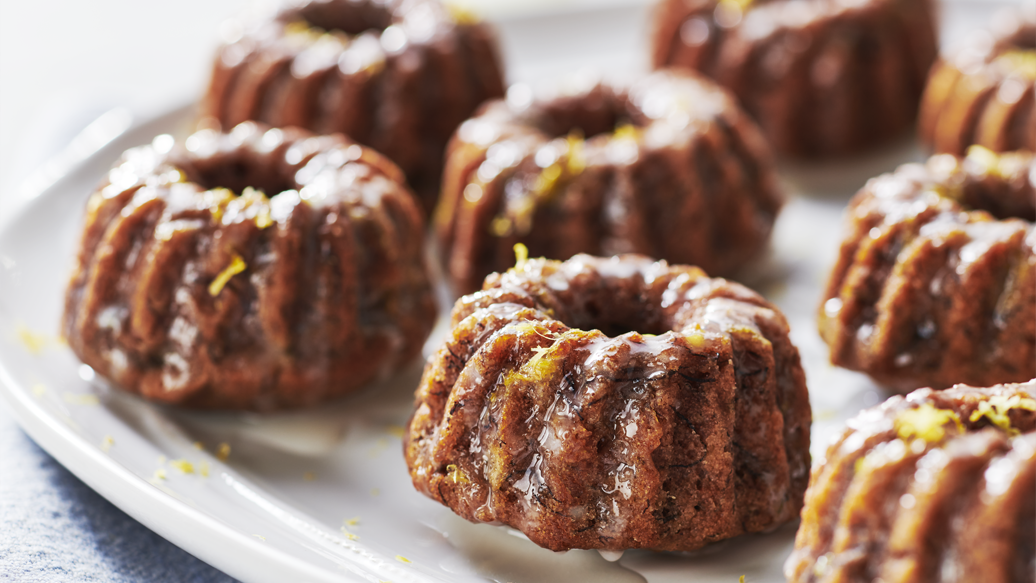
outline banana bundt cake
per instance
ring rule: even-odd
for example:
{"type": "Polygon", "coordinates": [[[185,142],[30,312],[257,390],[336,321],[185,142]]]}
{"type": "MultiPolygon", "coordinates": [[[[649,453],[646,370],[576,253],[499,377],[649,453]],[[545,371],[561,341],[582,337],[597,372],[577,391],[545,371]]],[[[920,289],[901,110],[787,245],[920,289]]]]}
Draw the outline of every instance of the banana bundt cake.
{"type": "Polygon", "coordinates": [[[419,194],[426,214],[433,208],[438,192],[444,149],[453,131],[485,100],[503,95],[503,82],[493,33],[468,15],[448,8],[437,0],[306,0],[286,4],[273,18],[248,25],[231,20],[223,29],[224,44],[218,51],[208,92],[201,105],[202,115],[217,120],[225,129],[249,119],[279,127],[298,126],[325,134],[340,132],[388,156],[404,170],[413,189],[419,194]]]}
{"type": "Polygon", "coordinates": [[[901,135],[912,126],[930,66],[937,56],[936,24],[930,0],[661,0],[656,10],[653,55],[654,66],[685,67],[700,71],[731,90],[756,120],[778,153],[796,157],[821,157],[854,153],[901,135]]]}
{"type": "Polygon", "coordinates": [[[997,14],[991,31],[979,31],[973,35],[949,57],[941,60],[933,67],[921,106],[919,129],[920,137],[937,152],[963,154],[969,145],[977,144],[998,152],[1024,149],[1036,152],[1036,11],[1030,3],[1025,9],[997,14]]]}
{"type": "Polygon", "coordinates": [[[1036,380],[1021,384],[976,388],[960,385],[946,391],[918,390],[904,397],[897,396],[856,416],[814,467],[793,554],[784,567],[790,583],[834,582],[853,583],[912,583],[949,582],[1018,583],[1034,581],[1036,560],[1036,380]]]}
{"type": "Polygon", "coordinates": [[[422,256],[423,219],[399,169],[383,157],[340,136],[316,136],[298,129],[269,129],[248,121],[224,135],[207,129],[190,136],[182,146],[165,134],[149,145],[127,151],[89,201],[77,264],[67,292],[63,334],[81,360],[122,388],[154,400],[192,407],[266,410],[311,405],[351,391],[417,355],[434,322],[436,308],[422,256]]]}
{"type": "Polygon", "coordinates": [[[489,275],[481,292],[461,298],[453,309],[451,334],[426,367],[403,447],[415,488],[471,521],[508,524],[546,548],[689,550],[743,533],[771,529],[797,516],[808,477],[811,412],[803,372],[783,314],[757,294],[736,283],[707,277],[702,270],[631,255],[603,259],[580,254],[567,261],[523,260],[506,273],[489,275]]]}
{"type": "Polygon", "coordinates": [[[563,260],[579,253],[601,255],[639,253],[677,263],[698,265],[711,274],[730,275],[766,246],[781,201],[770,153],[753,122],[738,108],[732,96],[708,80],[693,73],[658,71],[627,85],[602,83],[536,99],[520,85],[506,99],[488,103],[476,117],[463,123],[449,146],[442,197],[434,219],[446,269],[459,293],[475,291],[487,274],[511,267],[513,244],[524,243],[533,255],[563,260]]]}
{"type": "Polygon", "coordinates": [[[847,232],[820,308],[819,329],[830,348],[832,363],[869,374],[879,382],[904,393],[925,385],[943,389],[959,382],[982,386],[1005,382],[1021,382],[1036,376],[1036,199],[1036,158],[1025,152],[999,155],[974,145],[965,159],[946,154],[933,156],[925,165],[909,164],[870,181],[853,199],[847,212],[847,232]]]}

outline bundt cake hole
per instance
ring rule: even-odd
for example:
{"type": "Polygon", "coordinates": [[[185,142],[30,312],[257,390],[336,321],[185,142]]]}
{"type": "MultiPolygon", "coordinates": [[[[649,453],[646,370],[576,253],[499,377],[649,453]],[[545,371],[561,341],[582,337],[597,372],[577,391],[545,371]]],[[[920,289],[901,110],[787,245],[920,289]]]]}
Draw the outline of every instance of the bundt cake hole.
{"type": "Polygon", "coordinates": [[[646,298],[635,297],[630,299],[624,290],[606,289],[599,290],[600,296],[591,295],[578,306],[565,306],[565,311],[573,315],[567,318],[562,316],[561,321],[567,325],[584,330],[598,330],[610,338],[634,332],[644,335],[660,335],[672,328],[662,315],[660,307],[646,298]]]}
{"type": "Polygon", "coordinates": [[[248,188],[259,190],[271,197],[284,191],[299,188],[292,176],[286,176],[277,168],[264,164],[258,159],[243,158],[207,166],[196,166],[192,169],[185,169],[189,180],[208,190],[222,188],[228,189],[236,195],[240,195],[248,188]]]}
{"type": "Polygon", "coordinates": [[[588,140],[600,135],[610,134],[625,126],[642,127],[646,120],[642,112],[631,110],[626,97],[598,88],[588,94],[549,102],[543,109],[544,117],[541,128],[546,134],[553,138],[575,135],[588,140]]]}
{"type": "Polygon", "coordinates": [[[324,2],[308,2],[298,10],[297,17],[310,27],[321,29],[330,32],[340,32],[350,36],[358,36],[368,31],[381,32],[388,28],[392,23],[392,14],[384,3],[372,1],[352,1],[333,0],[324,2]]]}

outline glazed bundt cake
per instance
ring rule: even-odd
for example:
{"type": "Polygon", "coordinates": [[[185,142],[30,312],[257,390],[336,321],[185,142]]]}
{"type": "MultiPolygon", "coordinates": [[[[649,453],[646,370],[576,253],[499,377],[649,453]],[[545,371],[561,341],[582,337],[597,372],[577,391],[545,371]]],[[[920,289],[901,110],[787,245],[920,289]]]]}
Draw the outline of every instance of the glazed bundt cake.
{"type": "Polygon", "coordinates": [[[898,396],[855,417],[814,468],[793,553],[784,567],[789,582],[897,583],[968,582],[999,583],[1032,582],[1036,573],[1036,382],[979,389],[963,385],[944,391],[921,389],[905,397],[898,396]]]}
{"type": "Polygon", "coordinates": [[[522,260],[509,272],[489,276],[482,291],[459,300],[453,310],[451,335],[426,366],[403,447],[415,488],[473,522],[501,523],[520,530],[536,543],[551,550],[648,548],[685,551],[739,534],[770,529],[797,516],[807,482],[811,412],[803,372],[783,315],[756,293],[726,280],[708,278],[699,268],[675,266],[632,255],[604,259],[579,254],[567,261],[522,260]]]}
{"type": "Polygon", "coordinates": [[[442,198],[434,220],[447,272],[459,292],[475,291],[487,274],[511,267],[513,244],[523,242],[533,255],[564,260],[578,253],[606,255],[636,252],[674,262],[698,265],[709,272],[729,276],[765,246],[782,202],[768,149],[754,124],[744,115],[727,92],[694,73],[656,72],[629,85],[602,84],[535,99],[519,85],[507,99],[488,103],[476,117],[463,123],[449,146],[442,198]]]}
{"type": "Polygon", "coordinates": [[[349,392],[417,355],[434,322],[436,309],[422,254],[422,216],[397,167],[380,155],[339,136],[315,136],[303,130],[266,128],[248,121],[227,134],[203,129],[178,146],[169,135],[160,136],[150,145],[127,151],[89,201],[77,264],[67,293],[63,332],[69,344],[82,361],[124,389],[151,399],[196,408],[273,409],[311,405],[349,392]]]}
{"type": "Polygon", "coordinates": [[[920,137],[937,152],[963,154],[969,145],[977,144],[998,152],[1024,149],[1036,152],[1036,24],[1036,9],[1027,4],[1026,9],[998,14],[991,31],[980,31],[971,36],[952,56],[941,60],[934,66],[922,101],[919,128],[920,137]]]}
{"type": "Polygon", "coordinates": [[[654,65],[697,69],[731,90],[756,120],[778,153],[796,157],[823,157],[854,153],[903,134],[913,124],[929,67],[937,56],[936,25],[930,0],[862,0],[858,1],[812,0],[661,0],[656,10],[653,52],[654,65]]]}
{"type": "Polygon", "coordinates": [[[831,351],[832,363],[869,374],[880,383],[904,392],[923,386],[945,388],[959,382],[982,386],[1005,382],[1021,382],[1036,376],[1036,167],[1033,153],[995,154],[976,145],[964,159],[948,155],[935,155],[925,165],[909,164],[870,181],[854,198],[847,212],[847,232],[820,308],[819,328],[831,351]]]}
{"type": "Polygon", "coordinates": [[[202,114],[228,128],[249,119],[280,127],[299,126],[324,134],[340,132],[387,155],[403,169],[428,214],[438,194],[444,149],[453,131],[485,100],[503,95],[503,84],[493,33],[468,15],[447,8],[437,0],[305,0],[286,4],[273,18],[247,26],[233,20],[224,27],[224,44],[218,51],[208,92],[201,105],[202,114]]]}

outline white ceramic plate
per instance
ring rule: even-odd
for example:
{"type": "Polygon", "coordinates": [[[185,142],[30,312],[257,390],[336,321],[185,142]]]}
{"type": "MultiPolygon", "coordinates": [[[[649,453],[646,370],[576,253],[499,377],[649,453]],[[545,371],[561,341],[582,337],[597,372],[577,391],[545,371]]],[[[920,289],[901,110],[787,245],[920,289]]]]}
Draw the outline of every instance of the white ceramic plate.
{"type": "MultiPolygon", "coordinates": [[[[41,446],[97,491],[150,528],[213,566],[247,582],[319,581],[466,582],[671,581],[734,582],[743,574],[748,582],[782,582],[781,567],[793,544],[794,523],[772,534],[740,537],[691,554],[628,552],[616,563],[589,550],[557,554],[537,547],[512,530],[468,523],[413,491],[401,453],[401,432],[420,373],[419,362],[384,384],[317,411],[272,415],[191,413],[153,405],[112,390],[56,338],[64,290],[86,197],[122,150],[147,142],[160,133],[185,134],[193,111],[185,107],[137,124],[125,109],[109,112],[21,190],[22,205],[0,228],[0,383],[20,423],[41,446]],[[220,455],[221,444],[229,445],[229,455],[220,455]]],[[[778,304],[788,316],[807,371],[814,413],[813,452],[818,453],[842,420],[885,397],[866,378],[826,364],[826,350],[814,330],[814,312],[824,278],[837,250],[841,212],[849,196],[868,177],[921,155],[909,142],[867,159],[825,168],[784,167],[792,196],[777,225],[772,251],[748,282],[778,304]]],[[[646,9],[638,3],[616,3],[607,9],[508,20],[500,25],[512,80],[533,81],[556,77],[579,66],[604,71],[634,71],[644,66],[646,9]]],[[[988,3],[951,3],[946,19],[959,30],[991,9],[988,3]]]]}

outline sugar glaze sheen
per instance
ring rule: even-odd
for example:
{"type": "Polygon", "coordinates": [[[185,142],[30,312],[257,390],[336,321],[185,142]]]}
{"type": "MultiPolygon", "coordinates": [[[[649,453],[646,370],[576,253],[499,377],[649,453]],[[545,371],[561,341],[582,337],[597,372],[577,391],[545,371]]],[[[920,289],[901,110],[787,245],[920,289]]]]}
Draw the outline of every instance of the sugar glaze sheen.
{"type": "Polygon", "coordinates": [[[788,339],[787,321],[771,304],[741,285],[706,277],[702,271],[630,255],[604,259],[579,254],[568,261],[524,260],[508,272],[488,277],[482,291],[460,299],[453,309],[451,335],[427,365],[403,447],[416,488],[470,521],[509,525],[551,550],[584,549],[619,551],[626,549],[689,550],[739,534],[773,529],[797,516],[808,473],[810,409],[798,353],[788,339]]]}

